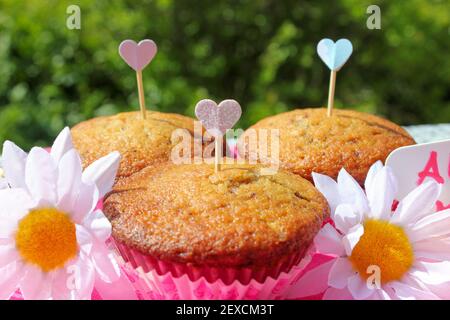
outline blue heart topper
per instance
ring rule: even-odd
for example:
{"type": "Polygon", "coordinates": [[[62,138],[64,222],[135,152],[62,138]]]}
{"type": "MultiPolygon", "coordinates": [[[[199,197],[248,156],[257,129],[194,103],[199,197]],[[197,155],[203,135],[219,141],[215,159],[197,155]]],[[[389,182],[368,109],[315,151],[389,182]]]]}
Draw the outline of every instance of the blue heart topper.
{"type": "Polygon", "coordinates": [[[335,43],[333,40],[324,38],[320,41],[317,46],[317,52],[322,61],[327,65],[330,70],[334,71],[338,71],[347,61],[352,54],[353,48],[351,42],[347,39],[340,39],[335,43]]]}

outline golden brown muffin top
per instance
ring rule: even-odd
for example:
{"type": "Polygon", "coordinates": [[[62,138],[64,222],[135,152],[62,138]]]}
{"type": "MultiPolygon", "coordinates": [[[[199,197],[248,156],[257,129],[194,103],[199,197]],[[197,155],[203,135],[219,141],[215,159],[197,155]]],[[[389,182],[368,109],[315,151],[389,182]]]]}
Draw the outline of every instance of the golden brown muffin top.
{"type": "Polygon", "coordinates": [[[287,257],[300,251],[305,253],[329,212],[327,202],[308,180],[287,172],[281,172],[268,176],[261,175],[259,166],[233,164],[222,166],[222,171],[214,173],[214,165],[204,164],[177,165],[167,164],[156,168],[147,168],[134,175],[119,182],[104,202],[104,212],[111,221],[115,239],[144,253],[166,261],[225,267],[239,267],[269,265],[277,263],[281,257],[287,257]]]}
{"type": "MultiPolygon", "coordinates": [[[[250,128],[255,129],[279,129],[280,137],[280,143],[279,158],[281,167],[312,181],[311,172],[317,172],[336,178],[340,169],[344,167],[361,185],[364,181],[367,172],[371,165],[378,160],[384,161],[391,151],[399,147],[414,144],[413,138],[401,127],[389,121],[373,115],[350,110],[334,109],[332,117],[327,117],[326,108],[309,108],[295,110],[263,119],[250,128]]],[[[241,155],[249,156],[248,147],[244,143],[239,150],[241,155]]],[[[249,134],[247,130],[243,136],[241,142],[249,134]]],[[[268,159],[262,159],[261,162],[266,163],[268,159]]]]}
{"type": "Polygon", "coordinates": [[[71,131],[75,148],[79,151],[85,167],[101,157],[118,150],[122,157],[117,176],[119,178],[128,176],[148,166],[167,162],[170,158],[172,147],[178,142],[171,139],[173,131],[180,128],[188,130],[193,137],[194,131],[194,119],[176,114],[147,111],[146,120],[142,119],[140,112],[129,112],[108,116],[94,118],[77,124],[71,131]]]}

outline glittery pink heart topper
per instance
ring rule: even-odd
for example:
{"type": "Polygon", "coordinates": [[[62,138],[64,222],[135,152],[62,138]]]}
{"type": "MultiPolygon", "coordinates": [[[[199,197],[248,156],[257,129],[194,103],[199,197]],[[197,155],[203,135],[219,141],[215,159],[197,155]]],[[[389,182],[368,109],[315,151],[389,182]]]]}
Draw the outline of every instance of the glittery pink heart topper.
{"type": "Polygon", "coordinates": [[[222,136],[226,133],[227,130],[232,128],[240,118],[242,111],[238,102],[230,99],[222,101],[218,105],[213,100],[205,99],[198,102],[195,109],[195,114],[209,133],[215,137],[222,136]]]}
{"type": "Polygon", "coordinates": [[[136,71],[140,71],[144,69],[151,61],[157,53],[157,47],[154,41],[149,39],[145,39],[137,43],[132,40],[125,40],[120,44],[119,49],[119,53],[123,60],[132,68],[136,71]]]}

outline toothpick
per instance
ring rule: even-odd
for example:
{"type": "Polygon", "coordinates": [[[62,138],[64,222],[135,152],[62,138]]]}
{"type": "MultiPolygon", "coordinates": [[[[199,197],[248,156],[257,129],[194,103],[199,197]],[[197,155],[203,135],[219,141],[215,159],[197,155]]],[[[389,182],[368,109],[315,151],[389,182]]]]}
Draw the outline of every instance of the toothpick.
{"type": "Polygon", "coordinates": [[[333,109],[334,105],[335,85],[336,81],[336,77],[337,71],[333,70],[332,70],[330,74],[329,92],[328,97],[327,116],[330,117],[332,116],[333,109]]]}
{"type": "Polygon", "coordinates": [[[144,91],[143,82],[142,71],[152,60],[157,52],[157,47],[154,41],[149,39],[145,39],[137,43],[135,41],[127,39],[121,42],[119,46],[119,53],[122,58],[132,69],[136,71],[136,76],[138,89],[138,93],[141,115],[143,119],[146,119],[146,111],[144,91]]]}
{"type": "Polygon", "coordinates": [[[217,136],[216,138],[215,136],[215,172],[216,174],[219,170],[220,172],[220,160],[222,157],[222,137],[217,136]]]}
{"type": "Polygon", "coordinates": [[[138,89],[139,102],[140,106],[141,115],[143,119],[146,119],[146,112],[145,99],[143,86],[142,71],[143,70],[137,70],[136,73],[138,89]]]}

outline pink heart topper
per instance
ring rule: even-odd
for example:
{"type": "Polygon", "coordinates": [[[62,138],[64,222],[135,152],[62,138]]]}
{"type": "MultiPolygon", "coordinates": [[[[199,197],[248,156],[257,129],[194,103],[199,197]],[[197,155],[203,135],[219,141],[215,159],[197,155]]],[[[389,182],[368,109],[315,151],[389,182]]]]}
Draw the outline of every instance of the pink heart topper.
{"type": "Polygon", "coordinates": [[[232,128],[240,118],[242,111],[238,102],[230,99],[222,101],[218,105],[213,101],[209,99],[205,99],[198,102],[195,108],[195,114],[202,124],[211,135],[215,137],[222,136],[226,133],[227,130],[232,128]]]}
{"type": "Polygon", "coordinates": [[[132,40],[125,40],[120,44],[119,49],[119,53],[123,60],[132,68],[136,71],[140,71],[144,69],[151,61],[157,53],[157,47],[154,41],[149,39],[141,40],[138,44],[132,40]]]}

